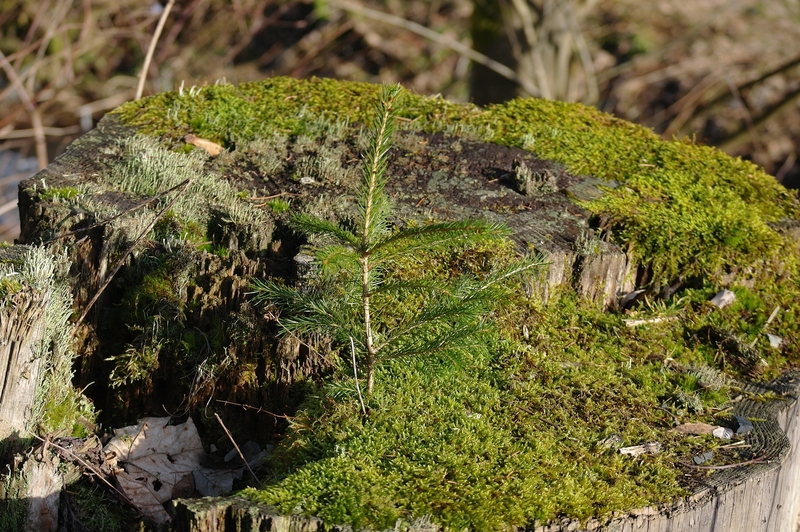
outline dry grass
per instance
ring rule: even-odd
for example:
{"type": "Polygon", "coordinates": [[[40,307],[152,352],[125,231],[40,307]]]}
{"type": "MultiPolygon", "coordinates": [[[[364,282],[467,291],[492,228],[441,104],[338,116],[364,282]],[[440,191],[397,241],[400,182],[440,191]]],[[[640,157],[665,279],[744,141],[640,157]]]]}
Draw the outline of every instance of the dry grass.
{"type": "MultiPolygon", "coordinates": [[[[797,147],[800,143],[800,56],[795,45],[800,37],[800,5],[795,2],[664,0],[654,4],[624,0],[576,1],[581,13],[570,27],[571,54],[583,67],[583,86],[595,70],[601,109],[655,128],[667,137],[697,134],[700,141],[721,145],[731,153],[748,155],[787,182],[800,181],[797,147]]],[[[457,101],[468,101],[469,60],[459,48],[470,44],[469,29],[473,3],[469,0],[350,0],[327,3],[308,0],[179,0],[169,15],[148,69],[144,95],[224,78],[235,83],[276,75],[333,77],[352,80],[398,82],[421,94],[439,94],[457,101]],[[380,11],[408,24],[391,24],[365,15],[367,8],[380,11]],[[408,27],[432,30],[443,37],[433,41],[408,27]]],[[[0,153],[12,150],[44,166],[78,136],[91,128],[103,114],[135,96],[138,77],[159,18],[159,10],[133,0],[0,0],[0,153]]],[[[0,157],[0,241],[13,239],[19,230],[15,209],[17,181],[31,174],[29,169],[2,172],[9,159],[0,157]]],[[[550,95],[572,94],[572,81],[543,76],[536,68],[544,59],[525,56],[526,42],[517,42],[521,56],[507,60],[521,64],[516,74],[539,92],[551,81],[561,88],[550,95]]],[[[503,0],[527,13],[547,0],[503,0]]],[[[525,24],[518,30],[523,39],[536,28],[525,24]]],[[[591,90],[573,97],[594,101],[591,90]]],[[[549,52],[553,59],[567,57],[554,48],[549,52]]]]}

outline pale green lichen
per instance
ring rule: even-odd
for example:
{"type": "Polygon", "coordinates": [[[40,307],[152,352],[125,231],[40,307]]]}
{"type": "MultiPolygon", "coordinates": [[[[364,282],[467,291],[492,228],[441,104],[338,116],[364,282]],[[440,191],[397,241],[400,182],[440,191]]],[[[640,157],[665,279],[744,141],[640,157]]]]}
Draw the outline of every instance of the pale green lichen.
{"type": "MultiPolygon", "coordinates": [[[[55,253],[48,248],[35,246],[27,248],[18,261],[0,262],[0,279],[15,281],[17,290],[27,287],[41,293],[47,298],[44,312],[45,322],[44,334],[40,342],[34,346],[35,356],[41,360],[39,371],[40,383],[36,390],[29,426],[33,430],[71,436],[83,436],[86,432],[86,426],[90,426],[95,416],[92,405],[81,393],[74,389],[71,383],[73,361],[76,356],[71,344],[72,336],[72,297],[67,280],[69,262],[64,253],[55,253]]],[[[6,285],[0,306],[4,306],[11,300],[9,296],[15,291],[6,285]]]]}
{"type": "MultiPolygon", "coordinates": [[[[141,197],[155,196],[187,181],[191,182],[185,190],[179,189],[171,194],[179,196],[171,209],[184,224],[194,224],[205,228],[216,210],[223,215],[224,220],[234,224],[235,230],[245,238],[269,241],[273,221],[268,213],[255,207],[239,195],[239,191],[226,182],[218,179],[205,167],[207,156],[198,151],[187,154],[177,153],[166,149],[154,139],[141,135],[135,135],[122,140],[119,160],[112,166],[109,174],[105,178],[119,190],[129,192],[141,197]]],[[[131,239],[139,234],[152,219],[153,213],[140,211],[119,221],[114,221],[114,226],[125,230],[131,239]]],[[[167,203],[173,196],[160,199],[162,205],[167,203]]]]}

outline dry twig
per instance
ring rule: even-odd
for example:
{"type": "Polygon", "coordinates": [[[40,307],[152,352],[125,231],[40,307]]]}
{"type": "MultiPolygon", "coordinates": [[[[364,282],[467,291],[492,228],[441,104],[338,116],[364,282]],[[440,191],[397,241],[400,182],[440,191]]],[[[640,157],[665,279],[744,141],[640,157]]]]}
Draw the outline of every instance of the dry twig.
{"type": "Polygon", "coordinates": [[[141,98],[144,88],[146,78],[157,42],[162,32],[168,16],[176,0],[169,0],[161,14],[157,26],[150,42],[143,66],[140,76],[135,98],[137,100],[141,98]]]}
{"type": "Polygon", "coordinates": [[[697,469],[704,470],[721,470],[730,469],[746,465],[749,465],[759,463],[766,462],[766,454],[752,460],[731,464],[716,466],[693,466],[697,469]]]}

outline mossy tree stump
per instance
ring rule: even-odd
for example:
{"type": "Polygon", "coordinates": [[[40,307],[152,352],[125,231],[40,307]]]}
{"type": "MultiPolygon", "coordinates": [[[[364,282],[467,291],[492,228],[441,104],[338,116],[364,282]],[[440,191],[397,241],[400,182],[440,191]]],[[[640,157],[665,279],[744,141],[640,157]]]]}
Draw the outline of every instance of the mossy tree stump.
{"type": "MultiPolygon", "coordinates": [[[[287,225],[288,214],[305,210],[336,219],[347,217],[358,181],[360,150],[358,132],[343,119],[303,117],[300,135],[267,129],[216,157],[182,142],[161,142],[142,135],[112,114],[40,174],[21,185],[22,243],[51,242],[70,251],[77,309],[86,306],[130,247],[134,249],[117,278],[103,292],[77,335],[85,343],[76,376],[80,385],[95,383],[88,393],[102,405],[114,403],[129,419],[143,413],[183,412],[206,402],[214,390],[225,389],[228,403],[269,405],[278,415],[291,409],[291,385],[319,370],[320,359],[310,354],[316,348],[290,339],[274,340],[275,327],[250,306],[246,295],[251,277],[304,276],[304,245],[287,225]],[[159,211],[177,194],[176,204],[156,221],[159,211]],[[193,180],[187,188],[159,196],[187,179],[193,180]],[[155,220],[154,230],[144,231],[155,220]]],[[[546,274],[529,280],[529,291],[546,299],[553,289],[569,285],[602,306],[613,306],[619,295],[633,286],[632,260],[616,245],[603,239],[590,226],[591,212],[574,201],[602,196],[602,189],[617,183],[569,173],[562,165],[538,158],[527,150],[485,142],[481,129],[433,133],[409,126],[396,134],[388,191],[396,205],[399,224],[480,217],[510,225],[521,252],[544,254],[548,263],[546,274]]],[[[276,426],[263,428],[268,438],[276,426]]]]}
{"type": "MultiPolygon", "coordinates": [[[[301,81],[282,78],[238,87],[218,86],[166,94],[129,104],[103,119],[96,129],[74,143],[62,157],[20,187],[21,242],[65,250],[72,262],[71,277],[76,309],[81,312],[103,290],[76,334],[80,353],[75,377],[105,414],[117,424],[147,415],[182,415],[216,410],[227,421],[237,437],[265,441],[283,433],[305,390],[334,367],[323,355],[326,339],[278,338],[275,317],[252,305],[248,296],[251,278],[280,278],[291,283],[313,274],[314,241],[304,241],[289,227],[289,215],[307,211],[334,221],[347,220],[353,210],[361,151],[359,129],[368,122],[377,87],[324,80],[301,81]],[[198,147],[198,137],[226,149],[215,156],[198,147]]],[[[688,282],[769,276],[782,267],[780,252],[788,246],[781,224],[792,224],[798,209],[795,199],[756,167],[695,144],[661,141],[652,132],[584,107],[531,99],[485,109],[407,94],[389,168],[388,193],[395,203],[398,225],[479,217],[510,226],[518,252],[544,254],[549,266],[541,276],[527,279],[527,296],[546,300],[559,291],[574,291],[597,307],[615,307],[620,296],[639,286],[658,296],[688,282]]],[[[207,442],[223,436],[220,428],[195,416],[207,442]]],[[[224,518],[230,505],[214,510],[198,506],[212,521],[224,518]]],[[[293,526],[321,527],[318,520],[300,521],[293,526]]],[[[491,262],[491,252],[471,259],[491,262]]]]}

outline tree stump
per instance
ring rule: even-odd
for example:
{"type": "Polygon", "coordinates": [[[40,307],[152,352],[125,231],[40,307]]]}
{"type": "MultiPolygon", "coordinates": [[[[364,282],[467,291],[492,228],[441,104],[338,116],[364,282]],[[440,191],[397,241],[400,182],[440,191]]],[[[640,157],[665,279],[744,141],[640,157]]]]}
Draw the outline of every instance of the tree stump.
{"type": "MultiPolygon", "coordinates": [[[[20,186],[21,244],[45,244],[68,255],[75,308],[85,317],[75,334],[80,355],[75,381],[94,401],[118,425],[144,416],[183,415],[209,409],[219,413],[234,434],[265,442],[287,428],[286,418],[302,400],[305,383],[331,369],[331,362],[318,355],[326,339],[278,338],[275,317],[251,304],[248,295],[253,278],[281,278],[290,283],[311,274],[310,254],[319,243],[302,239],[292,229],[288,215],[305,211],[336,222],[347,220],[356,205],[353,196],[359,182],[360,141],[357,126],[330,113],[317,113],[306,89],[329,82],[277,81],[295,87],[264,112],[275,120],[259,124],[239,108],[258,100],[223,87],[162,95],[107,117],[47,168],[20,186]],[[186,114],[186,99],[216,102],[218,113],[186,114]]],[[[541,276],[526,279],[527,295],[547,300],[558,290],[573,290],[599,307],[613,307],[621,295],[633,289],[638,266],[629,254],[608,238],[607,225],[585,205],[622,185],[607,176],[582,175],[524,148],[541,140],[520,135],[515,145],[491,143],[491,126],[470,129],[458,120],[493,112],[462,105],[456,112],[434,99],[425,99],[430,108],[408,110],[407,127],[397,130],[389,164],[387,193],[393,198],[398,225],[479,217],[509,225],[519,251],[543,254],[548,264],[541,276]]],[[[315,518],[279,517],[238,498],[177,503],[178,530],[214,530],[254,527],[269,530],[335,530],[315,518]]],[[[8,329],[33,345],[42,338],[35,324],[46,304],[47,290],[21,291],[8,329]]],[[[650,509],[606,523],[613,530],[649,519],[656,531],[676,508],[650,509]]],[[[327,108],[353,106],[350,85],[344,84],[325,101],[327,108]]],[[[208,441],[224,436],[209,416],[194,416],[208,441]]],[[[624,125],[613,131],[626,139],[658,141],[624,125]]],[[[644,172],[656,166],[638,154],[624,163],[644,172]]],[[[788,454],[783,436],[773,454],[778,461],[788,454]]],[[[667,201],[654,193],[641,201],[649,207],[667,201]]],[[[713,502],[703,510],[679,508],[684,516],[704,515],[713,502]]],[[[546,530],[574,530],[581,525],[573,521],[546,530]]],[[[21,353],[22,364],[35,371],[31,353],[21,353]]],[[[624,147],[609,166],[622,166],[624,147]]],[[[363,122],[369,117],[357,107],[352,113],[363,122]]],[[[726,227],[715,225],[715,231],[727,238],[726,227]]],[[[551,138],[558,138],[558,124],[552,124],[551,138]]],[[[502,127],[517,127],[516,116],[502,127]]],[[[513,114],[514,105],[495,112],[513,114]]],[[[798,412],[792,406],[789,425],[798,412]]],[[[27,374],[15,369],[16,379],[27,374]]]]}

